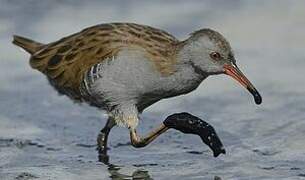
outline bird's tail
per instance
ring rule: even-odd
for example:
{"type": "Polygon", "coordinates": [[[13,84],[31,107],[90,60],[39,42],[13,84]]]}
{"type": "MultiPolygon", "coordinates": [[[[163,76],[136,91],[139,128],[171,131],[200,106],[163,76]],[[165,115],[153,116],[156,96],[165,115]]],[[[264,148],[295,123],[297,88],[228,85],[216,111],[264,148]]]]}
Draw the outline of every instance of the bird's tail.
{"type": "Polygon", "coordinates": [[[12,43],[22,48],[26,51],[31,54],[35,54],[34,53],[42,48],[44,44],[40,43],[30,39],[16,35],[15,36],[14,34],[12,43]]]}

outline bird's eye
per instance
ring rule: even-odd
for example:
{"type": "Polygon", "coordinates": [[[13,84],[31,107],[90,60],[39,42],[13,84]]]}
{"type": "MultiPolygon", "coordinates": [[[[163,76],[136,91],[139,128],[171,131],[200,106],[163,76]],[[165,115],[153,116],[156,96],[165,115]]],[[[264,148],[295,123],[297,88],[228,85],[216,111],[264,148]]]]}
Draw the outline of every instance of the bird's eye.
{"type": "Polygon", "coordinates": [[[210,52],[210,57],[215,60],[220,60],[221,58],[221,57],[220,53],[216,52],[212,52],[211,54],[210,52]]]}

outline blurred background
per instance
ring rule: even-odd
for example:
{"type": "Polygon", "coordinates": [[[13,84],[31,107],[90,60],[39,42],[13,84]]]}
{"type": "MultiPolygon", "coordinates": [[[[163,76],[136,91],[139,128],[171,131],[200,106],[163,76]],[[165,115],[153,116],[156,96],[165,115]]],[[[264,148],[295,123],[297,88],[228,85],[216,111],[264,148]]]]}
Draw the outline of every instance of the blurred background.
{"type": "Polygon", "coordinates": [[[304,81],[305,73],[305,1],[293,0],[289,1],[279,0],[256,1],[246,0],[233,0],[199,1],[201,0],[143,1],[130,0],[122,1],[90,0],[86,1],[76,0],[0,0],[0,175],[1,179],[29,179],[33,178],[50,179],[216,179],[305,179],[305,85],[304,81]],[[110,135],[110,154],[112,166],[105,166],[97,161],[95,146],[96,137],[106,118],[101,111],[86,105],[74,105],[68,98],[57,95],[41,73],[31,69],[28,63],[29,55],[11,44],[13,34],[18,34],[45,43],[50,42],[79,31],[89,26],[109,22],[131,22],[148,25],[166,30],[182,40],[188,37],[190,32],[203,28],[211,28],[220,32],[229,40],[235,52],[236,59],[240,67],[260,92],[264,102],[259,106],[255,105],[251,95],[232,79],[222,75],[210,77],[195,91],[187,95],[160,101],[143,113],[139,131],[143,134],[161,122],[164,118],[172,113],[186,111],[198,116],[214,126],[226,148],[228,154],[214,159],[207,146],[203,145],[199,138],[191,135],[185,135],[175,131],[168,132],[151,145],[143,149],[135,149],[130,146],[128,131],[122,128],[115,128],[110,135]]]}

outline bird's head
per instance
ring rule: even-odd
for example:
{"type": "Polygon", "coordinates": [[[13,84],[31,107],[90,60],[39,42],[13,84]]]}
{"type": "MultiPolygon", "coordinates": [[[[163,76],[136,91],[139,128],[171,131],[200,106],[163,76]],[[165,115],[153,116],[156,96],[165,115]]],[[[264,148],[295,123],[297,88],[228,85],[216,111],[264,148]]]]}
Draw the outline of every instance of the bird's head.
{"type": "Polygon", "coordinates": [[[197,72],[207,75],[223,74],[227,74],[236,80],[250,92],[253,96],[256,104],[260,104],[262,102],[262,98],[257,90],[236,65],[236,61],[230,45],[228,41],[219,33],[213,30],[209,29],[203,29],[193,32],[188,39],[183,42],[183,54],[187,56],[187,62],[191,64],[197,72]]]}

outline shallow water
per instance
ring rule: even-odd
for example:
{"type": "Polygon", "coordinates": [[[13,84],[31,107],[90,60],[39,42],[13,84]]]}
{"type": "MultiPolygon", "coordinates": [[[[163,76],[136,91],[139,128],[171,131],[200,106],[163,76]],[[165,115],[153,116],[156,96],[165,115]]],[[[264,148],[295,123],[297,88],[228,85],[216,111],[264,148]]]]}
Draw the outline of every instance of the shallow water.
{"type": "Polygon", "coordinates": [[[305,179],[305,92],[304,76],[305,60],[304,48],[305,36],[305,3],[300,1],[266,1],[260,4],[250,1],[236,1],[228,3],[227,1],[191,1],[178,3],[157,1],[151,2],[145,1],[141,2],[133,1],[123,4],[118,1],[109,2],[99,1],[90,1],[87,5],[80,1],[43,1],[16,1],[0,0],[0,36],[1,42],[0,55],[0,179],[16,179],[20,180],[33,179],[111,179],[305,179]],[[110,166],[98,162],[95,143],[96,137],[106,118],[103,113],[86,105],[74,105],[68,98],[58,95],[48,84],[45,78],[39,73],[30,69],[27,60],[28,56],[10,44],[12,34],[21,34],[46,42],[54,40],[90,25],[113,21],[133,21],[163,28],[182,38],[191,31],[204,26],[219,30],[230,40],[241,68],[261,93],[264,102],[259,106],[255,105],[251,96],[229,77],[223,76],[209,77],[196,91],[184,96],[161,101],[145,111],[138,129],[141,134],[145,134],[172,113],[186,111],[202,118],[214,126],[228,153],[215,158],[209,148],[202,143],[199,137],[170,130],[144,149],[136,149],[129,145],[129,134],[125,128],[114,128],[110,135],[110,166]]]}

